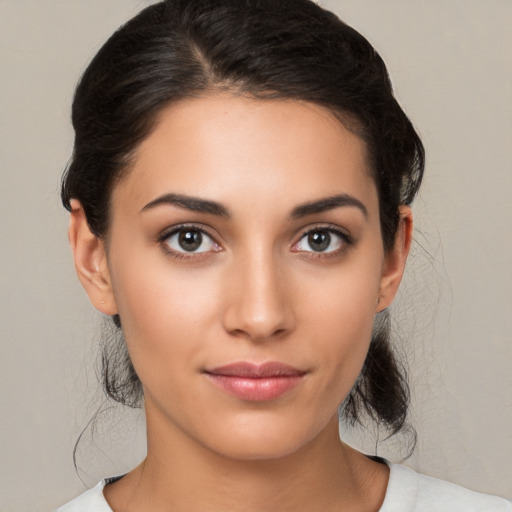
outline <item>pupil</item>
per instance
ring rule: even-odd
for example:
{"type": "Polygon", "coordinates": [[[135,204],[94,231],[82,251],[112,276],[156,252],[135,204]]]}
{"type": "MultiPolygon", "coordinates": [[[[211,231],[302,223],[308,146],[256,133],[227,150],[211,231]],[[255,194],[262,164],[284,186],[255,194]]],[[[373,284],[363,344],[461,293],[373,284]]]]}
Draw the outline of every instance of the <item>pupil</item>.
{"type": "Polygon", "coordinates": [[[179,234],[179,243],[180,247],[186,251],[194,251],[199,248],[202,242],[202,235],[200,231],[194,231],[188,230],[190,231],[184,231],[179,234]]]}
{"type": "Polygon", "coordinates": [[[319,252],[323,251],[329,247],[331,241],[331,237],[329,233],[325,231],[319,231],[311,233],[308,237],[308,242],[310,246],[315,252],[319,252]]]}

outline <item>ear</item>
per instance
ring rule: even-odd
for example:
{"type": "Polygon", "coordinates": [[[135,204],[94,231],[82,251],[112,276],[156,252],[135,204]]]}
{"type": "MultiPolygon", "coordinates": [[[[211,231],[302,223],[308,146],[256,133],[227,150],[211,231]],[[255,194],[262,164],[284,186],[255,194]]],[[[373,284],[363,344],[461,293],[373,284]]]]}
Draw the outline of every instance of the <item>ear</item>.
{"type": "Polygon", "coordinates": [[[94,307],[106,315],[113,315],[117,313],[117,308],[113,295],[104,242],[90,231],[82,205],[74,198],[71,202],[71,213],[68,234],[77,274],[80,281],[94,307]]]}
{"type": "Polygon", "coordinates": [[[413,225],[412,209],[408,206],[402,205],[399,209],[400,220],[396,238],[393,248],[385,255],[379,291],[379,294],[376,311],[379,312],[390,306],[396,294],[404,272],[406,262],[409,252],[412,239],[413,225]]]}

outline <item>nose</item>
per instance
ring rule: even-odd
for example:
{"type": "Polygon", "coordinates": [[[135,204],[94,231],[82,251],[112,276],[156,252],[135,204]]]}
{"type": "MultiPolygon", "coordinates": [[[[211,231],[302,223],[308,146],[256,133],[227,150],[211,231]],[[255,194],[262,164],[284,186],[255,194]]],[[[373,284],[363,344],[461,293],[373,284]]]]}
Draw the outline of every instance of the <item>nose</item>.
{"type": "Polygon", "coordinates": [[[227,292],[224,315],[224,328],[232,335],[245,338],[255,342],[262,342],[283,337],[295,328],[295,319],[292,306],[289,287],[282,268],[277,265],[274,256],[261,250],[256,254],[241,258],[236,264],[231,267],[228,280],[229,284],[227,292]]]}

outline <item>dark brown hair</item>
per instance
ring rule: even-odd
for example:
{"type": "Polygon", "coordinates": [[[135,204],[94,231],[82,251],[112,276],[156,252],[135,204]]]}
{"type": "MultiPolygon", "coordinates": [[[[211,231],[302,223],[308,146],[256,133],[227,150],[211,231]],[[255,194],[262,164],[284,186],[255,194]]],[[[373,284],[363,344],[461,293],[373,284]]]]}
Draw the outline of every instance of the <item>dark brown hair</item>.
{"type": "MultiPolygon", "coordinates": [[[[76,90],[72,113],[75,136],[74,151],[62,181],[62,202],[70,210],[70,198],[76,198],[82,203],[91,231],[99,237],[107,237],[109,222],[109,202],[112,189],[126,170],[139,144],[152,130],[157,114],[166,106],[187,97],[200,96],[212,91],[226,90],[263,99],[290,99],[311,102],[328,109],[366,142],[379,197],[381,229],[385,251],[393,246],[399,222],[399,205],[411,203],[421,183],[424,165],[423,146],[411,123],[395,99],[385,65],[379,55],[365,38],[330,12],[307,0],[166,0],[148,7],[114,33],[96,55],[84,73],[76,90]]],[[[350,422],[360,421],[363,412],[395,434],[404,427],[408,408],[409,392],[404,369],[396,360],[390,345],[388,312],[380,316],[361,375],[344,403],[343,414],[350,422]]],[[[116,314],[114,331],[103,342],[103,371],[105,392],[114,400],[130,406],[140,406],[143,391],[120,334],[121,320],[116,314]]]]}

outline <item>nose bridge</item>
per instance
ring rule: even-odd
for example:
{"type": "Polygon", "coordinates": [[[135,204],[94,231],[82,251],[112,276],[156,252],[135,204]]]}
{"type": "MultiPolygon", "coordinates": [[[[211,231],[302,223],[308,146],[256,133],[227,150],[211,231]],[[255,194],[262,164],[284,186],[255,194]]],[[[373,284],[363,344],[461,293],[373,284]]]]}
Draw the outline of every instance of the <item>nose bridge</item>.
{"type": "Polygon", "coordinates": [[[233,273],[230,278],[233,292],[226,308],[225,323],[226,329],[233,333],[242,334],[254,340],[264,340],[285,332],[291,329],[293,325],[293,313],[287,291],[287,284],[284,279],[279,260],[272,249],[260,245],[256,247],[254,245],[241,253],[234,264],[233,273]]]}

